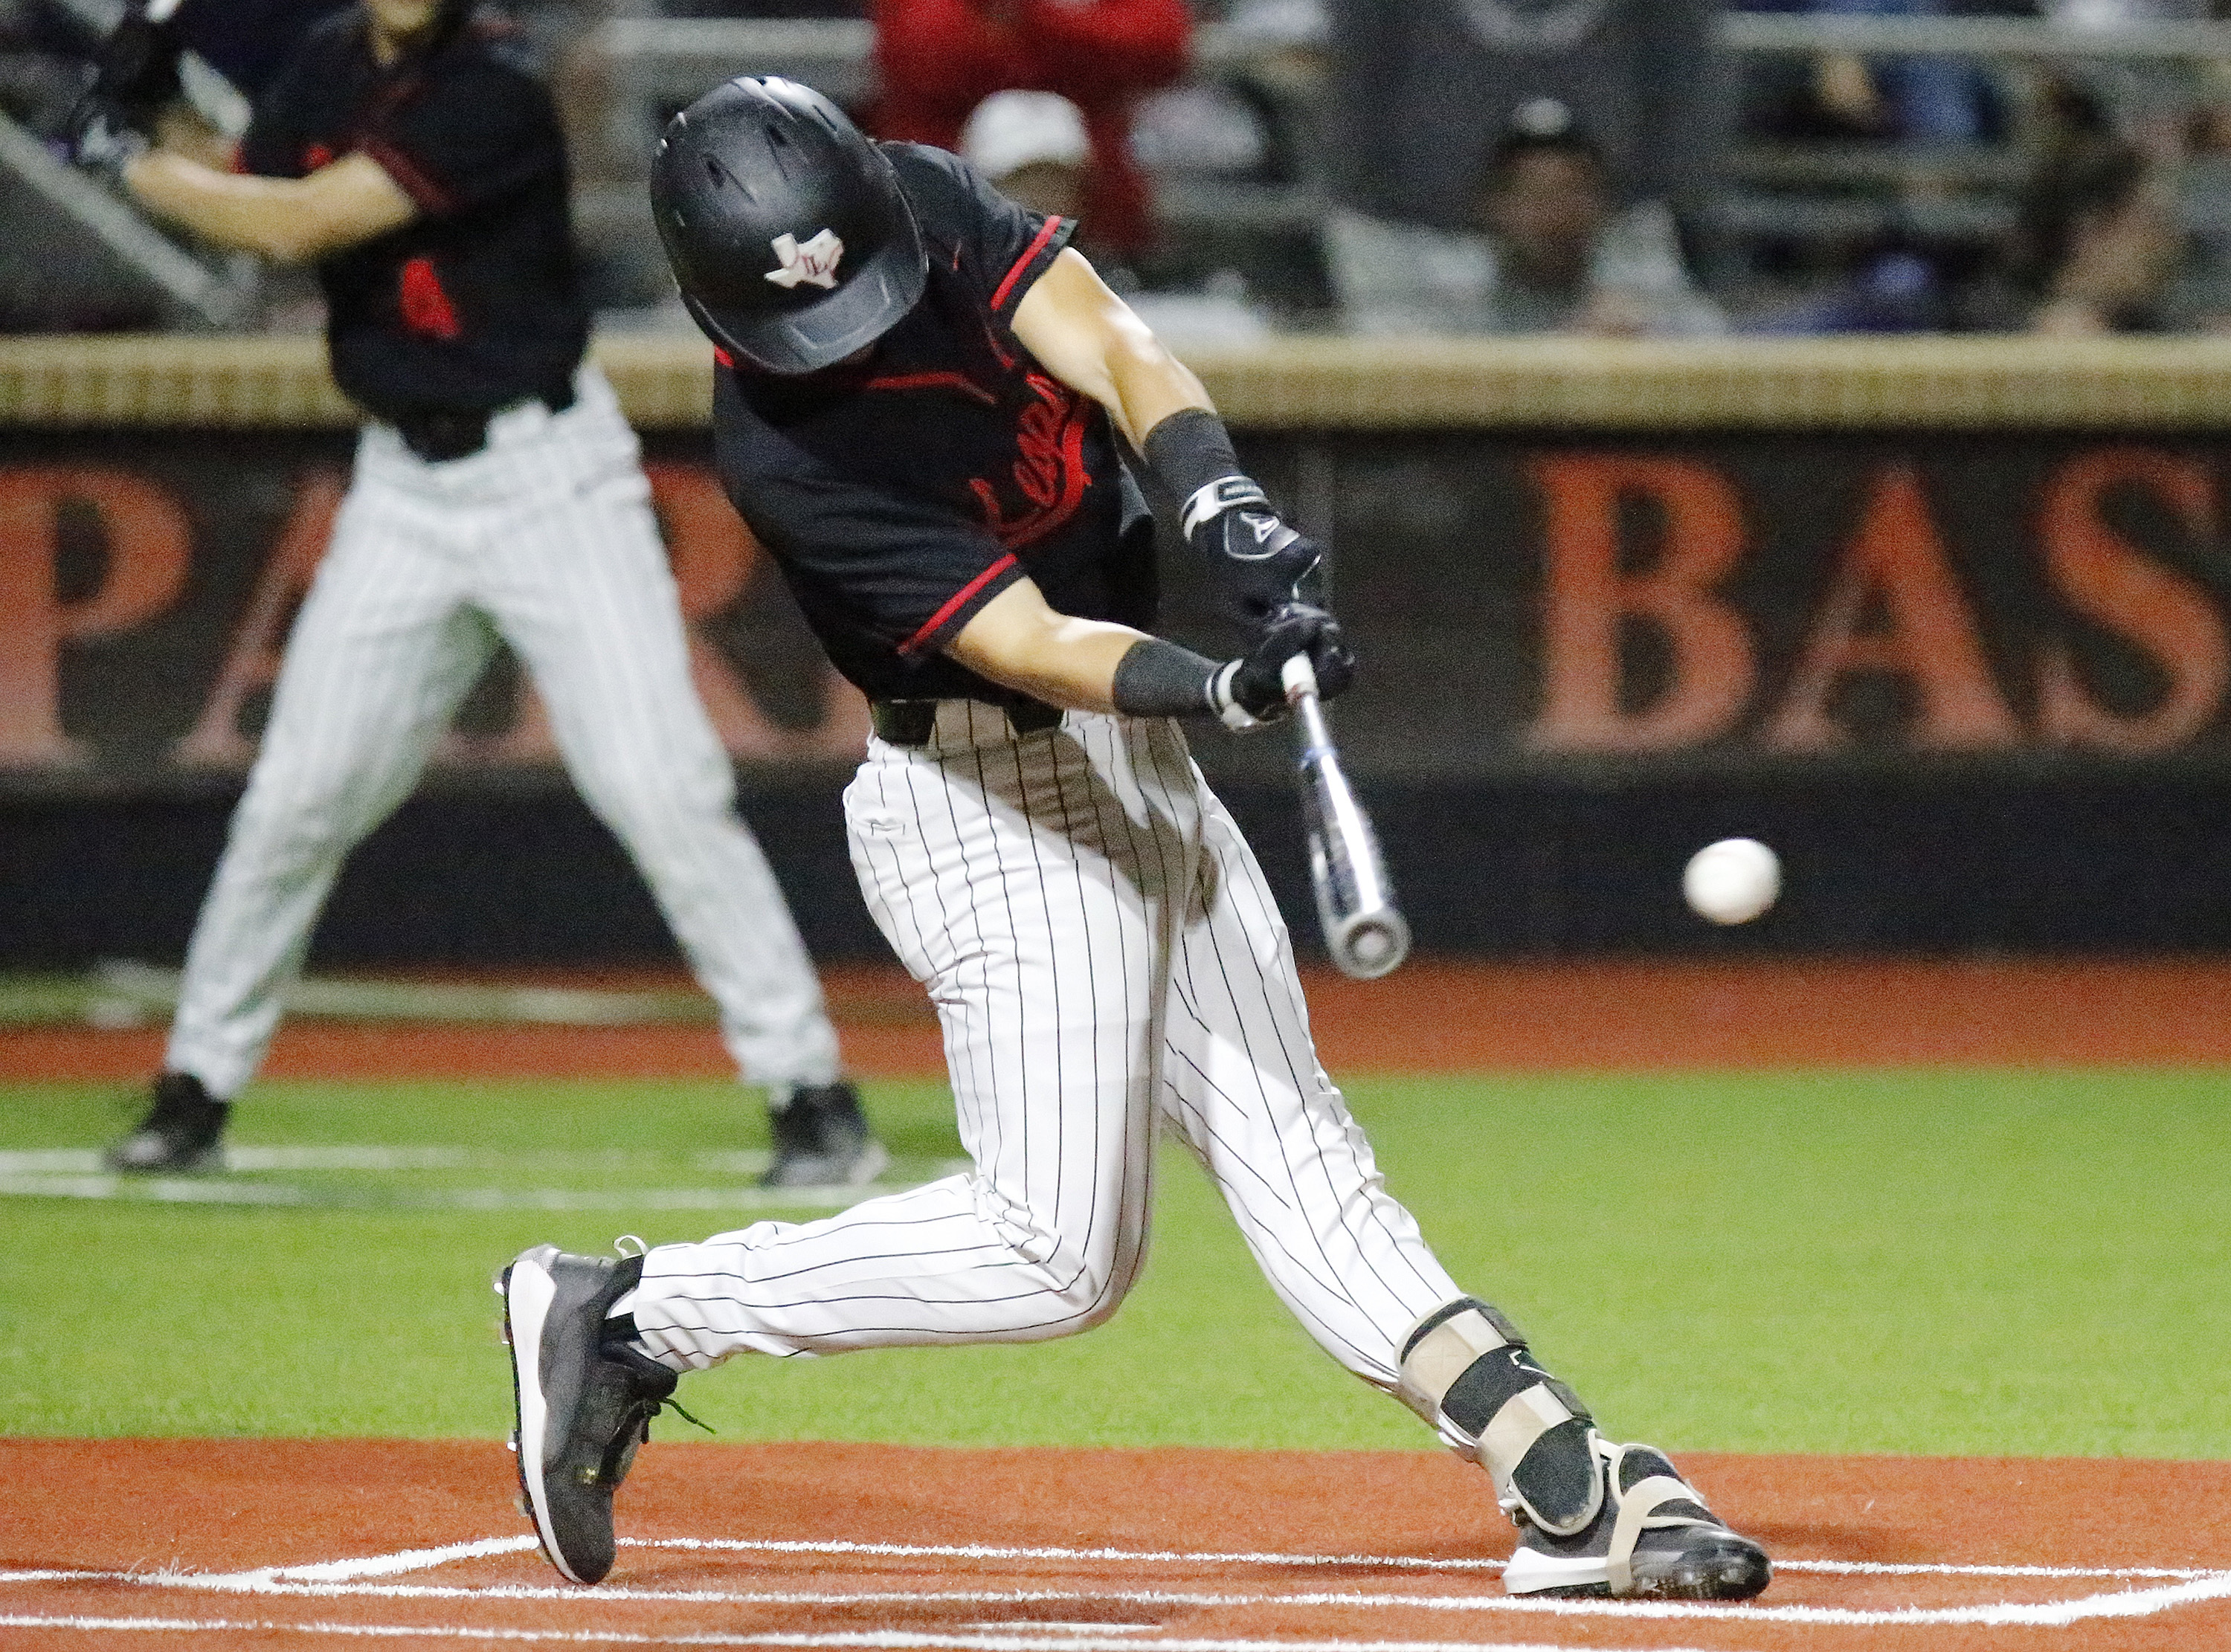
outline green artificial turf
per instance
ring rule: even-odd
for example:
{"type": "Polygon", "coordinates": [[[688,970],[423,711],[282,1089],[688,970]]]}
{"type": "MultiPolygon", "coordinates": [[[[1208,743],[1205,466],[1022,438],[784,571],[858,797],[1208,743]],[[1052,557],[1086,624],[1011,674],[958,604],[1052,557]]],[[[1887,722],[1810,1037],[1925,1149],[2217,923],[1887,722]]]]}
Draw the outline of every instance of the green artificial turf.
{"type": "MultiPolygon", "coordinates": [[[[1351,1088],[1387,1175],[1461,1282],[1507,1308],[1615,1434],[1693,1449],[2231,1456],[2231,1416],[2221,1404],[2221,1350],[2231,1344],[2231,1265],[2224,1215],[2231,1160],[2221,1072],[1965,1072],[1375,1079],[1351,1088]]],[[[529,1242],[600,1250],[623,1230],[670,1240],[748,1221],[701,1213],[230,1209],[0,1198],[0,1433],[501,1436],[509,1400],[488,1274],[529,1242]]],[[[1430,1443],[1411,1416],[1318,1356],[1261,1281],[1197,1166],[1167,1152],[1152,1263],[1124,1312],[1091,1335],[1038,1346],[881,1352],[823,1361],[743,1359],[686,1383],[682,1398],[729,1439],[812,1437],[973,1444],[1079,1443],[1384,1448],[1430,1443]]],[[[270,1084],[254,1090],[236,1133],[241,1142],[436,1144],[519,1158],[502,1175],[519,1184],[668,1185],[692,1153],[760,1141],[755,1107],[726,1083],[270,1084]],[[570,1170],[539,1172],[528,1152],[563,1150],[570,1170]]],[[[41,1084],[5,1091],[0,1149],[91,1145],[128,1123],[130,1100],[111,1087],[41,1084]]],[[[894,1149],[924,1164],[956,1151],[941,1087],[878,1084],[870,1103],[894,1149]]]]}

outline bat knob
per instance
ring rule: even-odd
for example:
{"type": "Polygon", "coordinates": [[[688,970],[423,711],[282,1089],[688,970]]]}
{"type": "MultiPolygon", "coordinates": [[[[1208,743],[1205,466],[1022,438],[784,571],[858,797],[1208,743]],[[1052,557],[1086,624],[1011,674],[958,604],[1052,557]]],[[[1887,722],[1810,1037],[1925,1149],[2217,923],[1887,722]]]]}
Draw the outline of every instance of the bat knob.
{"type": "Polygon", "coordinates": [[[1394,938],[1384,928],[1372,926],[1361,931],[1353,939],[1352,949],[1358,964],[1368,968],[1383,965],[1395,950],[1394,938]]]}
{"type": "Polygon", "coordinates": [[[1412,942],[1408,928],[1400,913],[1389,908],[1354,919],[1331,939],[1335,964],[1353,979],[1374,979],[1392,972],[1406,960],[1412,942]]]}

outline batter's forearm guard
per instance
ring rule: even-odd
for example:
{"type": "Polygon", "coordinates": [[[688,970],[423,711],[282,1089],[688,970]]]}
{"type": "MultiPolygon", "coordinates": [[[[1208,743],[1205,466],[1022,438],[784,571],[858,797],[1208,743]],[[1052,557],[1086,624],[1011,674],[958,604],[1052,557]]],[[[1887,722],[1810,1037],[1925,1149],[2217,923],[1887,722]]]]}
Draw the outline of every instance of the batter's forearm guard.
{"type": "Polygon", "coordinates": [[[1264,720],[1235,697],[1232,683],[1244,661],[1217,662],[1166,639],[1148,636],[1134,644],[1117,665],[1111,687],[1112,703],[1118,713],[1131,717],[1188,717],[1212,713],[1237,732],[1260,727],[1264,720]]]}
{"type": "Polygon", "coordinates": [[[1423,1319],[1405,1343],[1400,1364],[1400,1395],[1460,1451],[1489,1469],[1505,1513],[1529,1520],[1554,1535],[1568,1536],[1583,1529],[1599,1513],[1605,1494],[1600,1462],[1590,1445],[1594,1420],[1575,1391],[1536,1365],[1518,1330],[1493,1307],[1476,1299],[1463,1297],[1423,1319]]]}
{"type": "Polygon", "coordinates": [[[1320,547],[1279,519],[1261,487],[1243,472],[1223,423],[1212,410],[1185,409],[1162,420],[1145,438],[1142,452],[1157,479],[1181,502],[1180,528],[1189,545],[1210,564],[1246,619],[1259,621],[1290,603],[1316,601],[1321,559],[1320,547]]]}

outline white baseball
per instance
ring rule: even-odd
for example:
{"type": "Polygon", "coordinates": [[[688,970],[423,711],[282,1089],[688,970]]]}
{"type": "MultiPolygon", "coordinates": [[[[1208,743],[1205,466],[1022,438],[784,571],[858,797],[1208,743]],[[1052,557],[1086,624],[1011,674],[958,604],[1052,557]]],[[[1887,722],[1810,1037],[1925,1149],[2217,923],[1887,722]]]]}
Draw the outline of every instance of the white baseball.
{"type": "Polygon", "coordinates": [[[1712,843],[1697,852],[1687,863],[1683,878],[1683,893],[1690,907],[1712,923],[1726,926],[1743,923],[1759,916],[1774,904],[1781,889],[1781,866],[1775,853],[1759,841],[1734,837],[1712,843]]]}

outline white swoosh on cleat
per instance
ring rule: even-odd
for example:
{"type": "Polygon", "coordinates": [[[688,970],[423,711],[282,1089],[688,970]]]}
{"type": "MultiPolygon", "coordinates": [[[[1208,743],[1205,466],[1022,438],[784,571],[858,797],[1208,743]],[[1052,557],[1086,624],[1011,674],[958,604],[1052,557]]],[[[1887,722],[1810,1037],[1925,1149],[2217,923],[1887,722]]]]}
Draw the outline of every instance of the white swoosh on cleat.
{"type": "Polygon", "coordinates": [[[507,1299],[507,1321],[511,1333],[512,1356],[517,1383],[519,1420],[518,1452],[532,1507],[530,1510],[544,1549],[558,1570],[574,1583],[585,1582],[568,1567],[555,1539],[547,1507],[544,1473],[544,1445],[548,1410],[540,1384],[540,1347],[544,1324],[555,1294],[553,1279],[540,1264],[522,1259],[512,1267],[507,1299]]]}

